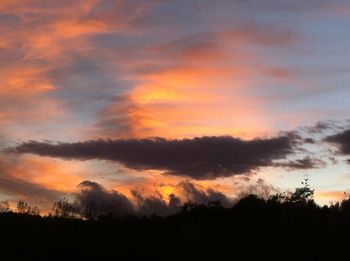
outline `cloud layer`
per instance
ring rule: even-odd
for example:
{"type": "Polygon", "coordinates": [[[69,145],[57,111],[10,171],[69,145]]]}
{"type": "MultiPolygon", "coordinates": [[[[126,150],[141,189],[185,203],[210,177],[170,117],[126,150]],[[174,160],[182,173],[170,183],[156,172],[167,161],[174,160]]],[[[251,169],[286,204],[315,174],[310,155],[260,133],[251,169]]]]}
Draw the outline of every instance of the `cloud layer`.
{"type": "Polygon", "coordinates": [[[350,129],[348,129],[340,133],[326,137],[325,140],[326,141],[334,144],[338,146],[339,150],[339,153],[346,155],[350,155],[350,129]]]}
{"type": "Polygon", "coordinates": [[[35,161],[29,163],[24,160],[11,160],[7,157],[1,157],[3,156],[0,152],[0,200],[8,200],[13,207],[16,206],[17,200],[24,200],[38,207],[42,210],[46,211],[51,204],[58,199],[67,193],[59,187],[48,184],[47,176],[52,175],[51,178],[56,176],[55,182],[59,183],[59,175],[56,174],[61,170],[53,171],[45,176],[41,175],[40,181],[36,180],[36,177],[43,173],[40,171],[44,169],[48,170],[47,165],[41,164],[35,161]]]}
{"type": "MultiPolygon", "coordinates": [[[[318,137],[328,132],[332,124],[320,124],[309,130],[311,137],[304,142],[313,149],[314,155],[298,154],[289,143],[290,137],[252,140],[253,138],[273,135],[280,130],[290,131],[311,121],[344,118],[348,111],[349,89],[349,59],[345,56],[350,40],[345,32],[348,28],[347,14],[350,6],[341,0],[329,1],[278,1],[274,0],[224,1],[204,0],[200,1],[78,0],[49,1],[45,0],[0,0],[0,125],[0,148],[28,140],[58,140],[64,143],[25,143],[19,148],[35,154],[71,159],[100,159],[119,163],[130,168],[121,170],[118,165],[99,161],[82,162],[53,159],[33,155],[21,156],[0,154],[0,164],[7,161],[0,175],[0,195],[28,198],[46,194],[51,200],[56,193],[72,191],[81,180],[95,180],[103,185],[125,189],[134,186],[137,181],[150,188],[153,181],[172,184],[179,182],[185,177],[197,179],[216,179],[210,181],[212,186],[241,173],[257,173],[260,168],[268,166],[278,167],[275,172],[295,169],[304,174],[308,169],[322,165],[318,137]],[[92,142],[68,143],[63,142],[87,140],[92,142]],[[219,137],[225,134],[239,138],[219,137]],[[147,137],[162,137],[165,139],[147,139],[147,137]],[[100,137],[113,140],[97,141],[100,137]],[[161,175],[160,172],[174,175],[161,175]]],[[[334,137],[341,152],[348,151],[344,141],[334,137]]],[[[260,172],[271,176],[268,167],[260,172]]]]}
{"type": "Polygon", "coordinates": [[[78,212],[84,216],[89,217],[97,217],[101,215],[127,216],[130,215],[154,215],[165,216],[173,214],[179,211],[184,204],[188,203],[204,205],[208,205],[214,202],[220,204],[225,207],[230,207],[233,203],[233,199],[226,196],[220,192],[216,191],[213,189],[203,190],[197,187],[192,183],[187,181],[179,184],[178,185],[180,195],[171,194],[165,199],[161,194],[150,196],[145,196],[137,190],[132,190],[132,196],[129,198],[115,190],[106,190],[102,185],[95,182],[86,180],[80,183],[79,187],[80,191],[75,194],[75,200],[74,204],[78,212]]]}
{"type": "MultiPolygon", "coordinates": [[[[271,166],[275,165],[275,160],[284,159],[294,152],[293,143],[294,145],[296,137],[291,135],[263,139],[245,140],[228,136],[201,137],[190,139],[170,140],[162,138],[144,139],[100,140],[72,143],[60,143],[40,142],[32,141],[21,144],[16,147],[8,149],[7,152],[18,153],[30,153],[42,156],[58,157],[63,159],[90,160],[94,159],[114,161],[118,162],[129,168],[139,170],[147,170],[151,169],[160,170],[170,174],[190,177],[197,179],[210,179],[225,176],[230,176],[238,174],[248,173],[261,167],[271,166]]],[[[292,167],[296,168],[311,167],[310,161],[300,161],[292,167]]]]}

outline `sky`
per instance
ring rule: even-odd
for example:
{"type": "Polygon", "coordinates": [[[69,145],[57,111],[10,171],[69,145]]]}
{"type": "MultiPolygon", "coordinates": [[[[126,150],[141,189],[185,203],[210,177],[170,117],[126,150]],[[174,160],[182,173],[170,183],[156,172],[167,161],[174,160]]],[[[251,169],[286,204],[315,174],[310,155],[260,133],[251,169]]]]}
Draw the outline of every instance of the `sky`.
{"type": "Polygon", "coordinates": [[[23,199],[45,210],[61,196],[74,196],[84,183],[91,189],[95,183],[106,192],[116,191],[136,201],[146,197],[156,198],[168,203],[172,194],[192,201],[194,191],[210,197],[214,192],[231,199],[248,192],[261,193],[294,190],[306,176],[315,192],[316,201],[323,204],[342,199],[350,187],[349,149],[350,63],[348,48],[350,41],[350,5],[348,1],[298,0],[291,1],[267,0],[136,1],[132,0],[1,0],[0,6],[0,199],[13,202],[23,199]]]}

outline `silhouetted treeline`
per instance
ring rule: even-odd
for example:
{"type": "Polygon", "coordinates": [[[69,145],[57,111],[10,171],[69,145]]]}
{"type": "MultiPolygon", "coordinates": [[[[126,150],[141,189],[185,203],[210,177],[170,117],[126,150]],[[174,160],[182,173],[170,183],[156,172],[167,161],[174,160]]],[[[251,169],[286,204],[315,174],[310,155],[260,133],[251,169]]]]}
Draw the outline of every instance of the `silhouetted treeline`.
{"type": "Polygon", "coordinates": [[[1,245],[3,256],[9,256],[11,260],[15,259],[28,260],[169,260],[330,260],[349,260],[350,226],[350,198],[329,206],[318,206],[313,199],[313,191],[306,182],[303,187],[296,189],[294,193],[276,194],[265,200],[254,195],[248,195],[229,208],[223,208],[219,201],[206,204],[186,203],[178,213],[164,217],[132,215],[127,216],[103,215],[91,218],[76,218],[74,209],[66,198],[56,202],[51,215],[43,217],[36,212],[11,212],[6,204],[2,204],[0,217],[1,245]]]}

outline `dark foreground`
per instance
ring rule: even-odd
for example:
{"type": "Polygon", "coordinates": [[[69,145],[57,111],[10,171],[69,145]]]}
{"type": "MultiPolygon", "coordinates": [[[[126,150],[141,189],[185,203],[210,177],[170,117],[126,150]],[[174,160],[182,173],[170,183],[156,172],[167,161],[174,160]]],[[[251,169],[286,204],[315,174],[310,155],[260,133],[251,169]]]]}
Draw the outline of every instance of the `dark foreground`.
{"type": "Polygon", "coordinates": [[[229,209],[222,208],[217,203],[210,206],[188,206],[176,215],[165,217],[129,217],[125,218],[101,217],[96,220],[67,219],[55,217],[44,217],[10,213],[0,214],[1,248],[2,260],[149,260],[305,260],[350,260],[350,204],[348,199],[339,204],[329,207],[319,207],[313,201],[303,202],[281,202],[275,199],[263,200],[253,196],[248,196],[229,209]]]}

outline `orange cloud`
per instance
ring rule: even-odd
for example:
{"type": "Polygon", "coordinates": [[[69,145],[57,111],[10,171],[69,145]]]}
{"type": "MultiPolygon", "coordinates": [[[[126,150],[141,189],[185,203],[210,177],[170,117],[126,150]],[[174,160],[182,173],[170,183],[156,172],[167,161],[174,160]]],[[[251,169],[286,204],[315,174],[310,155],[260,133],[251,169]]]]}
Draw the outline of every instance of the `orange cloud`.
{"type": "MultiPolygon", "coordinates": [[[[114,100],[97,117],[97,127],[92,135],[100,137],[136,137],[159,136],[175,138],[209,135],[231,135],[247,138],[259,136],[271,130],[271,124],[263,103],[249,94],[261,73],[278,78],[292,78],[289,71],[273,67],[261,68],[261,61],[267,57],[248,50],[247,45],[279,46],[292,43],[298,38],[291,33],[274,32],[270,34],[261,29],[250,26],[216,33],[212,32],[188,36],[175,40],[161,32],[157,33],[149,22],[150,29],[142,25],[148,21],[143,20],[153,3],[135,4],[128,1],[111,1],[105,8],[101,0],[46,1],[42,0],[1,0],[0,13],[16,17],[0,25],[0,49],[4,48],[10,57],[0,66],[0,122],[4,129],[10,126],[5,136],[12,138],[30,139],[39,135],[37,128],[27,128],[28,123],[37,123],[56,139],[63,135],[59,127],[66,124],[80,130],[79,135],[84,136],[83,132],[93,124],[93,119],[83,116],[83,127],[71,120],[76,112],[57,97],[67,88],[68,92],[61,95],[67,97],[74,88],[88,91],[80,81],[79,75],[73,75],[75,83],[70,87],[56,85],[52,75],[55,70],[65,68],[82,58],[102,63],[101,71],[106,72],[117,82],[121,79],[132,85],[131,90],[120,90],[116,83],[114,89],[122,98],[114,100]],[[120,42],[136,32],[144,38],[133,40],[134,45],[126,41],[125,46],[109,48],[99,47],[92,41],[93,36],[107,35],[120,42]],[[150,44],[141,42],[149,35],[157,34],[158,42],[150,44]],[[62,122],[60,117],[66,117],[70,120],[62,122]],[[46,124],[52,124],[49,129],[46,124]]],[[[8,167],[10,178],[24,182],[30,182],[48,190],[71,192],[89,173],[84,164],[34,157],[26,157],[8,167]]],[[[147,172],[135,174],[138,179],[116,181],[105,180],[106,184],[126,194],[137,185],[148,193],[159,193],[165,197],[178,190],[177,185],[182,179],[147,172]]],[[[231,194],[233,188],[224,181],[195,183],[203,189],[213,187],[231,194]]],[[[104,91],[104,85],[98,82],[94,91],[97,96],[104,91]]],[[[67,128],[66,132],[72,135],[72,129],[67,128]]],[[[129,178],[133,177],[133,173],[128,171],[129,178]]],[[[91,100],[84,100],[85,105],[91,100]]]]}
{"type": "MultiPolygon", "coordinates": [[[[128,133],[132,136],[143,137],[147,136],[184,137],[203,135],[221,134],[242,136],[246,138],[253,137],[268,129],[266,120],[262,115],[262,108],[254,100],[247,98],[236,99],[246,88],[246,84],[240,78],[244,72],[231,68],[193,68],[185,66],[153,73],[140,78],[142,83],[138,85],[128,94],[128,98],[122,103],[118,101],[105,110],[104,116],[108,117],[114,113],[123,112],[129,125],[128,133]]],[[[113,125],[119,122],[112,122],[113,125]]]]}
{"type": "Polygon", "coordinates": [[[137,50],[136,58],[132,56],[122,58],[121,64],[127,80],[134,83],[133,88],[120,99],[114,101],[100,113],[95,136],[122,137],[136,137],[159,136],[175,138],[189,137],[205,135],[231,135],[248,138],[264,135],[272,131],[273,120],[266,108],[266,103],[253,96],[252,92],[265,76],[271,77],[281,80],[290,80],[293,76],[292,72],[284,68],[260,66],[264,58],[260,53],[247,50],[247,45],[278,46],[291,45],[298,40],[298,36],[290,32],[273,31],[268,33],[262,28],[250,26],[244,26],[237,29],[214,33],[202,33],[182,38],[169,43],[137,50]]]}
{"type": "Polygon", "coordinates": [[[2,81],[2,86],[0,90],[0,97],[1,101],[0,110],[0,121],[3,125],[22,122],[34,121],[39,122],[60,115],[62,112],[58,102],[47,97],[46,94],[56,89],[47,76],[48,69],[40,66],[24,65],[16,66],[0,69],[0,78],[2,81]]]}
{"type": "Polygon", "coordinates": [[[99,0],[90,0],[84,1],[78,0],[49,2],[41,0],[28,1],[22,0],[9,1],[5,0],[0,2],[0,12],[10,18],[0,24],[0,32],[2,36],[0,40],[1,54],[5,55],[0,67],[0,79],[2,83],[0,91],[0,123],[5,124],[20,123],[24,120],[29,121],[35,121],[39,119],[55,119],[68,111],[61,105],[65,102],[48,96],[53,93],[60,90],[61,86],[56,86],[52,74],[55,69],[62,68],[76,61],[78,56],[83,56],[96,47],[89,39],[90,36],[108,33],[116,33],[133,28],[133,19],[140,18],[149,9],[148,4],[135,7],[127,1],[118,1],[118,3],[108,3],[109,8],[105,8],[103,2],[99,0]]]}
{"type": "Polygon", "coordinates": [[[71,192],[75,190],[77,185],[81,182],[82,178],[81,176],[84,172],[81,166],[75,162],[66,162],[58,160],[52,160],[38,157],[26,156],[14,161],[13,159],[7,158],[7,163],[1,162],[6,166],[6,171],[8,176],[14,179],[21,180],[35,184],[54,191],[67,192],[71,192]]]}
{"type": "Polygon", "coordinates": [[[107,26],[104,21],[92,18],[85,18],[92,8],[98,1],[74,1],[62,3],[49,3],[45,1],[1,1],[0,6],[1,12],[17,18],[13,20],[9,19],[8,23],[0,24],[0,31],[2,35],[0,46],[5,49],[4,66],[0,66],[0,78],[1,82],[0,97],[1,102],[0,109],[0,123],[4,125],[22,124],[26,122],[33,122],[53,120],[65,113],[61,101],[48,96],[57,89],[50,74],[53,70],[72,61],[67,52],[82,51],[90,47],[84,36],[107,31],[107,26]]]}
{"type": "Polygon", "coordinates": [[[5,68],[0,71],[0,76],[3,80],[2,83],[3,87],[0,91],[0,95],[34,95],[47,92],[53,90],[54,88],[49,79],[44,75],[48,72],[48,68],[36,66],[32,66],[23,66],[19,68],[5,68]]]}

